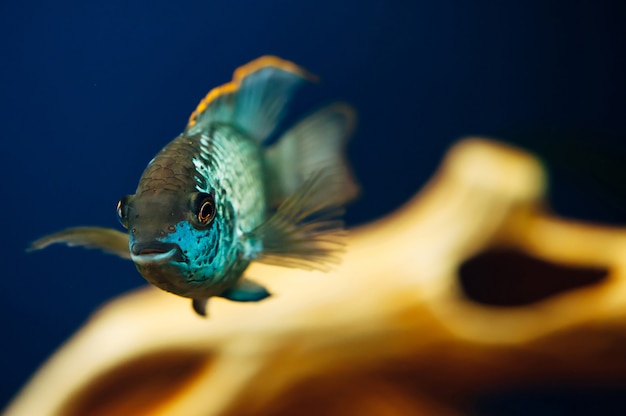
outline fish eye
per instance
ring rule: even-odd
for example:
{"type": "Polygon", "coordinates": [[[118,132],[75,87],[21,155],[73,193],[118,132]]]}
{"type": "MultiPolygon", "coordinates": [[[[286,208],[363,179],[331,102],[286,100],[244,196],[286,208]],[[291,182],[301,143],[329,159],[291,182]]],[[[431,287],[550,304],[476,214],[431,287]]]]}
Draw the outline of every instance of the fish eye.
{"type": "Polygon", "coordinates": [[[116,207],[116,211],[118,219],[120,223],[123,227],[127,229],[128,228],[127,209],[127,200],[128,198],[129,197],[125,196],[119,200],[116,207]]]}
{"type": "Polygon", "coordinates": [[[198,200],[196,213],[198,222],[202,225],[206,225],[210,223],[213,219],[215,217],[216,211],[214,199],[212,195],[203,193],[198,195],[197,202],[198,200]]]}

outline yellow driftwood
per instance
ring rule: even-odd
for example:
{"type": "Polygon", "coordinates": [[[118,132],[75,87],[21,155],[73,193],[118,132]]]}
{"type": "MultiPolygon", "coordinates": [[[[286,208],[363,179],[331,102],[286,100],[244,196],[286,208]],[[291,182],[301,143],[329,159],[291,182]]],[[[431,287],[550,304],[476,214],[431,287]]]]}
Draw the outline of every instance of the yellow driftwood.
{"type": "MultiPolygon", "coordinates": [[[[5,411],[7,415],[289,415],[293,414],[358,415],[461,414],[478,394],[497,388],[561,382],[614,383],[626,381],[626,253],[626,231],[555,218],[543,209],[544,173],[536,159],[521,151],[488,140],[468,139],[452,148],[442,167],[424,190],[393,215],[351,231],[347,251],[340,266],[328,274],[254,265],[246,274],[268,286],[275,296],[256,304],[233,303],[222,299],[211,299],[208,319],[197,317],[187,301],[149,287],[109,302],[38,371],[5,411]],[[557,265],[591,268],[606,272],[606,278],[588,286],[555,294],[535,302],[514,307],[489,306],[468,299],[459,282],[459,271],[466,259],[494,248],[508,248],[557,265]]],[[[501,282],[511,278],[507,273],[491,270],[501,282]]]]}

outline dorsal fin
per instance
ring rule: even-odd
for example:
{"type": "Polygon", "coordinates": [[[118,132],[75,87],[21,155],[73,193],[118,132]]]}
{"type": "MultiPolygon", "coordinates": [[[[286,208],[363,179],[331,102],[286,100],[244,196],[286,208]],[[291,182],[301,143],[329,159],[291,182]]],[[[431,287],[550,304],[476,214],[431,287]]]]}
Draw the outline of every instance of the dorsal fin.
{"type": "Polygon", "coordinates": [[[213,123],[226,123],[233,124],[258,142],[265,140],[272,132],[281,120],[286,107],[297,87],[305,80],[315,81],[316,77],[297,65],[293,63],[274,56],[263,56],[235,70],[232,81],[211,90],[199,104],[190,117],[186,130],[186,134],[194,134],[213,123]]]}

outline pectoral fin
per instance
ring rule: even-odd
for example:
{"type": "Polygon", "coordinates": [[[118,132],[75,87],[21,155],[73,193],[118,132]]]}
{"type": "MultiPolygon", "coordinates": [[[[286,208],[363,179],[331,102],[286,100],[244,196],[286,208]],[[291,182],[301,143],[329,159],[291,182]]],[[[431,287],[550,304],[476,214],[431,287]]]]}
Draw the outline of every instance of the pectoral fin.
{"type": "Polygon", "coordinates": [[[270,296],[270,294],[266,288],[255,282],[241,277],[234,287],[222,293],[220,296],[233,301],[244,302],[254,302],[262,300],[270,296]]]}
{"type": "Polygon", "coordinates": [[[130,259],[129,242],[128,234],[113,229],[101,227],[72,227],[40,238],[33,242],[27,249],[28,252],[42,249],[50,245],[57,243],[63,243],[70,247],[77,246],[81,246],[85,248],[91,248],[99,249],[107,253],[116,255],[126,259],[130,259]]]}

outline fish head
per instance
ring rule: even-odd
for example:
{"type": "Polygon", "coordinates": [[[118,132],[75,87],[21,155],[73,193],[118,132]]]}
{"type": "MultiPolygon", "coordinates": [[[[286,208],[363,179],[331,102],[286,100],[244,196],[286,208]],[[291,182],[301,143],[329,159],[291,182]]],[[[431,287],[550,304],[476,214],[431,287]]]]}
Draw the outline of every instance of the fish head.
{"type": "Polygon", "coordinates": [[[223,251],[223,247],[228,247],[231,239],[228,222],[218,215],[221,211],[216,205],[214,194],[201,192],[156,192],[124,196],[119,202],[117,210],[120,221],[129,231],[129,246],[131,258],[144,278],[161,289],[186,297],[207,296],[207,289],[228,266],[228,257],[223,251]]]}

